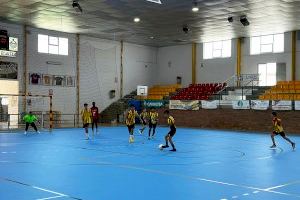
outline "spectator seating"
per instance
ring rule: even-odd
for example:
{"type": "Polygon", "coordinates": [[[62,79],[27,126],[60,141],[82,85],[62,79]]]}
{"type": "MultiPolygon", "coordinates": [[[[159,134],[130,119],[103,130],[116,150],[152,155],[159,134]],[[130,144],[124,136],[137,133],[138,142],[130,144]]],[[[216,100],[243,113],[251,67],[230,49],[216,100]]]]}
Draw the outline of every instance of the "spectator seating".
{"type": "Polygon", "coordinates": [[[262,100],[300,100],[300,81],[279,81],[277,84],[270,89],[265,91],[265,93],[264,94],[259,96],[259,99],[262,100]]]}
{"type": "Polygon", "coordinates": [[[149,87],[148,96],[144,99],[151,100],[161,100],[170,95],[170,93],[175,93],[181,86],[177,84],[173,84],[175,85],[164,85],[166,86],[158,85],[154,86],[150,88],[149,87]]]}
{"type": "Polygon", "coordinates": [[[222,89],[226,87],[226,83],[204,83],[200,84],[190,84],[190,86],[179,91],[177,94],[170,98],[173,100],[207,100],[209,99],[211,95],[215,94],[222,90],[222,89]]]}

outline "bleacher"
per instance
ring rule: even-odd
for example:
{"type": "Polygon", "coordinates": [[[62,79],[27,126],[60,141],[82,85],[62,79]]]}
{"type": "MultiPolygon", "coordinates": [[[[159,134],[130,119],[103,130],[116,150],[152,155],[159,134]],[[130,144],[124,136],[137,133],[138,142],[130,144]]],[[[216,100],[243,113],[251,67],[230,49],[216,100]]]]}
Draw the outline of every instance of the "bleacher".
{"type": "Polygon", "coordinates": [[[144,99],[151,100],[161,100],[165,98],[166,97],[170,96],[171,93],[175,93],[177,90],[177,89],[181,88],[181,85],[177,84],[172,84],[174,85],[164,85],[166,86],[161,85],[157,85],[150,88],[149,88],[148,92],[148,96],[144,99]]]}
{"type": "Polygon", "coordinates": [[[270,89],[265,91],[265,93],[258,98],[261,100],[300,100],[300,81],[279,81],[277,84],[270,89]]]}
{"type": "Polygon", "coordinates": [[[211,96],[217,93],[226,87],[226,83],[203,83],[201,84],[190,84],[190,86],[181,90],[175,95],[170,98],[173,100],[208,100],[210,97],[211,96]]]}

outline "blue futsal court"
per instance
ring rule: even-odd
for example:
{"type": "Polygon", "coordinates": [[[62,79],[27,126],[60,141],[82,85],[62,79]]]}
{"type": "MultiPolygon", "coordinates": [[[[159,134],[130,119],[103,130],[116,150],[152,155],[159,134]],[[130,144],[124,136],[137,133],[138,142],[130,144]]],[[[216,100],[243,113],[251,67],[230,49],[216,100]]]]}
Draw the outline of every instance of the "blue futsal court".
{"type": "MultiPolygon", "coordinates": [[[[157,200],[163,199],[182,200],[218,200],[241,199],[278,200],[295,200],[300,199],[300,151],[292,151],[291,146],[279,137],[275,138],[279,148],[269,149],[271,142],[268,134],[245,133],[207,130],[179,128],[174,139],[178,152],[160,151],[157,146],[163,142],[163,137],[168,130],[167,128],[158,128],[156,139],[148,141],[146,137],[136,134],[136,140],[134,144],[128,144],[128,138],[127,127],[102,127],[99,134],[94,140],[86,141],[82,129],[55,129],[52,134],[45,132],[37,135],[33,133],[26,135],[14,133],[8,133],[0,134],[0,200],[45,200],[49,199],[66,200],[157,200]]],[[[290,136],[290,138],[300,145],[300,136],[290,136]]]]}

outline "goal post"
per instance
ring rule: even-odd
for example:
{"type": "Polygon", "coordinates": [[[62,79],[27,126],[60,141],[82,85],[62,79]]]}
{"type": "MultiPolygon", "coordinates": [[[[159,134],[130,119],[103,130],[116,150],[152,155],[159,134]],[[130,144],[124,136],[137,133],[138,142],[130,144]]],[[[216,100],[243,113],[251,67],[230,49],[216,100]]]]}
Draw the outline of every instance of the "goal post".
{"type": "Polygon", "coordinates": [[[8,130],[19,129],[24,128],[25,123],[23,121],[23,116],[30,111],[38,117],[40,123],[38,123],[40,129],[48,129],[51,131],[53,128],[54,119],[53,112],[53,94],[46,95],[34,94],[28,94],[0,94],[0,130],[8,130]]]}

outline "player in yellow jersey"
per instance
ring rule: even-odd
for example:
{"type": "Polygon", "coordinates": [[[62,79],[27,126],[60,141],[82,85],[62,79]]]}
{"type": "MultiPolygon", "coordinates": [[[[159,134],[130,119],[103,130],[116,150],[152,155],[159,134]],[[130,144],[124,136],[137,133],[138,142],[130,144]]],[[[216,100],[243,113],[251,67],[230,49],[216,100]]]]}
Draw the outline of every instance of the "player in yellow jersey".
{"type": "Polygon", "coordinates": [[[273,131],[271,135],[271,137],[273,144],[270,148],[275,148],[276,146],[275,140],[274,137],[279,134],[283,138],[289,142],[292,146],[293,150],[295,149],[296,145],[295,143],[291,141],[288,137],[287,138],[282,125],[281,118],[280,120],[277,116],[277,113],[276,112],[272,112],[272,115],[273,131]]]}
{"type": "Polygon", "coordinates": [[[142,126],[142,127],[139,131],[140,134],[144,134],[143,133],[146,127],[148,119],[148,113],[146,108],[145,107],[140,115],[140,117],[142,121],[141,120],[142,126]]]}
{"type": "Polygon", "coordinates": [[[148,139],[151,140],[149,139],[154,138],[155,133],[158,121],[158,112],[152,107],[149,113],[149,135],[148,139]],[[153,130],[152,136],[151,137],[151,132],[152,128],[153,130]]]}
{"type": "Polygon", "coordinates": [[[165,110],[167,111],[164,111],[164,114],[167,118],[168,116],[167,122],[170,128],[170,129],[169,133],[165,136],[165,139],[166,145],[162,146],[162,148],[167,148],[169,147],[168,143],[169,141],[172,147],[172,150],[169,151],[174,151],[175,153],[176,149],[175,146],[172,140],[173,137],[176,133],[175,119],[171,116],[169,110],[165,110]]]}
{"type": "Polygon", "coordinates": [[[89,108],[88,110],[88,104],[86,103],[85,102],[84,107],[81,112],[82,121],[83,123],[83,127],[85,130],[86,137],[87,141],[89,139],[89,135],[88,131],[89,125],[92,121],[92,114],[90,110],[89,108]]]}
{"type": "MultiPolygon", "coordinates": [[[[135,123],[135,119],[136,117],[140,118],[139,114],[138,114],[133,105],[131,105],[129,110],[126,114],[125,117],[125,121],[128,128],[129,134],[129,143],[133,143],[134,141],[134,133],[135,123]]],[[[140,121],[142,121],[141,118],[140,121]]]]}

